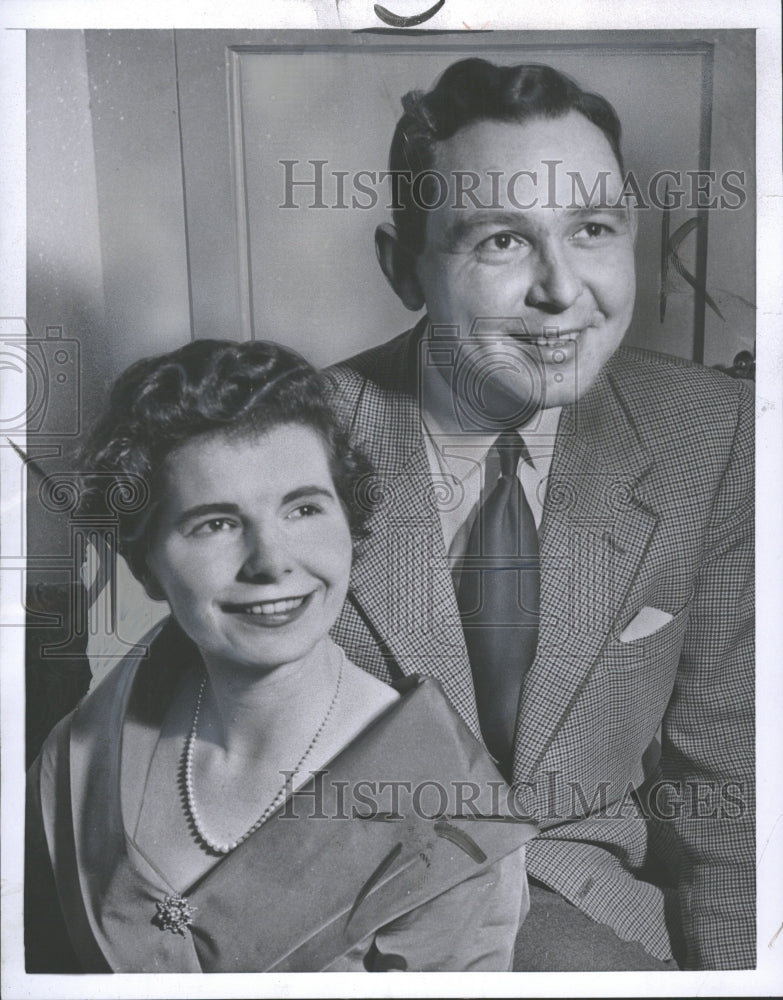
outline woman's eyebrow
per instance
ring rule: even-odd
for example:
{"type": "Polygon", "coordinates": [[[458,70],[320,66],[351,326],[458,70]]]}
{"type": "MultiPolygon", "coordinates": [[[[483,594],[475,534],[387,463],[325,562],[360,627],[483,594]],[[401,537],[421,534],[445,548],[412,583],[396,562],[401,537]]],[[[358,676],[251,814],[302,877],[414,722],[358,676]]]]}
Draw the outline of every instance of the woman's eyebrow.
{"type": "Polygon", "coordinates": [[[214,502],[212,503],[202,504],[191,507],[182,512],[177,518],[176,523],[178,527],[195,518],[213,514],[239,514],[239,506],[228,502],[214,502]]]}
{"type": "MultiPolygon", "coordinates": [[[[180,526],[195,518],[212,515],[222,515],[231,514],[238,515],[242,512],[238,504],[227,502],[212,502],[192,506],[183,511],[176,519],[176,525],[180,526]]],[[[287,492],[282,499],[282,503],[288,503],[304,497],[320,496],[330,499],[335,499],[335,493],[325,487],[313,484],[306,484],[287,492]]]]}
{"type": "Polygon", "coordinates": [[[335,499],[335,493],[324,486],[314,485],[303,485],[287,493],[283,498],[283,503],[288,503],[304,497],[320,496],[331,499],[335,499]]]}

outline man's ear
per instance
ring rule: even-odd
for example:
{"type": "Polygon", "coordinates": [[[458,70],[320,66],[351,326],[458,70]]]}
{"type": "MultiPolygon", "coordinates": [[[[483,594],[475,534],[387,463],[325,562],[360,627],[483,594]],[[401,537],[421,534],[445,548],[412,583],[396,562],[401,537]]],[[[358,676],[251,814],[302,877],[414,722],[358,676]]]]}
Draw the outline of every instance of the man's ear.
{"type": "Polygon", "coordinates": [[[413,252],[401,243],[394,225],[386,223],[377,227],[375,235],[376,252],[381,269],[395,292],[407,309],[418,312],[424,305],[424,296],[416,274],[416,258],[413,252]]]}

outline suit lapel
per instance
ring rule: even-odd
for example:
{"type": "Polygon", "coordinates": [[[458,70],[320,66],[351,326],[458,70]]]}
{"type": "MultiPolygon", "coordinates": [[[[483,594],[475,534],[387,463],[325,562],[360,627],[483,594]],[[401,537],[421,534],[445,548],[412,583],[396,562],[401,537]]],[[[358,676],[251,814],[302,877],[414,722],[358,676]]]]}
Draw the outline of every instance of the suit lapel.
{"type": "Polygon", "coordinates": [[[657,516],[643,498],[643,485],[652,460],[636,430],[631,410],[608,367],[579,405],[563,409],[549,481],[541,538],[541,618],[537,656],[526,678],[518,716],[514,776],[516,780],[528,780],[542,759],[588,679],[611,633],[619,610],[635,578],[657,523],[657,516]]]}
{"type": "Polygon", "coordinates": [[[414,387],[418,327],[407,339],[396,342],[385,366],[394,381],[380,400],[361,398],[355,416],[355,427],[363,427],[378,477],[367,492],[374,507],[369,524],[369,538],[363,543],[353,567],[350,598],[369,622],[404,674],[421,673],[436,677],[474,734],[479,735],[474,689],[437,508],[439,484],[434,483],[422,437],[420,412],[414,387]]]}
{"type": "MultiPolygon", "coordinates": [[[[587,680],[613,630],[615,620],[647,550],[657,522],[657,514],[644,499],[645,478],[654,462],[637,430],[632,397],[626,397],[610,363],[577,406],[564,408],[558,430],[541,532],[541,618],[537,656],[525,679],[517,725],[514,776],[525,781],[543,758],[587,680]]],[[[387,375],[381,400],[359,399],[355,425],[365,429],[378,475],[372,491],[377,504],[370,522],[370,534],[353,569],[351,598],[404,673],[420,672],[436,677],[475,735],[479,731],[473,683],[440,524],[429,465],[421,433],[420,412],[411,384],[416,332],[394,342],[384,365],[387,375]]]]}

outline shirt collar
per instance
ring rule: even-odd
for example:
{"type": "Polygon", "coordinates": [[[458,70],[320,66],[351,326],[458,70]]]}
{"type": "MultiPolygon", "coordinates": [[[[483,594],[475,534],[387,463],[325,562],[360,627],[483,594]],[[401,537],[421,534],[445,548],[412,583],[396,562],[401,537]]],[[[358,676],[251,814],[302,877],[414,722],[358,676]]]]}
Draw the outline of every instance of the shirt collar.
{"type": "MultiPolygon", "coordinates": [[[[434,367],[424,366],[420,383],[423,395],[421,410],[423,430],[447,462],[449,455],[463,454],[477,461],[484,461],[499,432],[495,431],[466,433],[458,418],[450,385],[440,372],[434,367]]],[[[528,448],[534,466],[538,467],[543,453],[550,461],[562,407],[553,407],[536,412],[524,425],[516,428],[528,448]]]]}

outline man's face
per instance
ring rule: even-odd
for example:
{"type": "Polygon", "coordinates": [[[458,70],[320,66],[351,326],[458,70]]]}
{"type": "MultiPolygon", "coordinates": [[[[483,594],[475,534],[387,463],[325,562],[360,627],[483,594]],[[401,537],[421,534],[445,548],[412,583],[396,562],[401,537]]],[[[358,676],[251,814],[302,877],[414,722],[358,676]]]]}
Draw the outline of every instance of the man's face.
{"type": "Polygon", "coordinates": [[[449,180],[449,197],[441,208],[427,213],[425,245],[415,264],[431,323],[457,327],[463,369],[454,385],[459,393],[486,408],[489,422],[524,422],[536,409],[570,404],[584,394],[618,346],[629,325],[635,297],[634,222],[625,205],[615,209],[623,183],[619,166],[604,133],[576,111],[555,119],[534,119],[522,124],[480,121],[437,144],[434,168],[449,180]],[[467,170],[480,178],[476,199],[490,208],[476,207],[464,193],[459,202],[456,174],[467,170]],[[585,197],[572,175],[578,175],[587,193],[605,172],[605,196],[585,197]],[[528,173],[509,184],[519,170],[535,174],[535,182],[528,173]],[[494,194],[491,171],[501,174],[494,194]]]}

